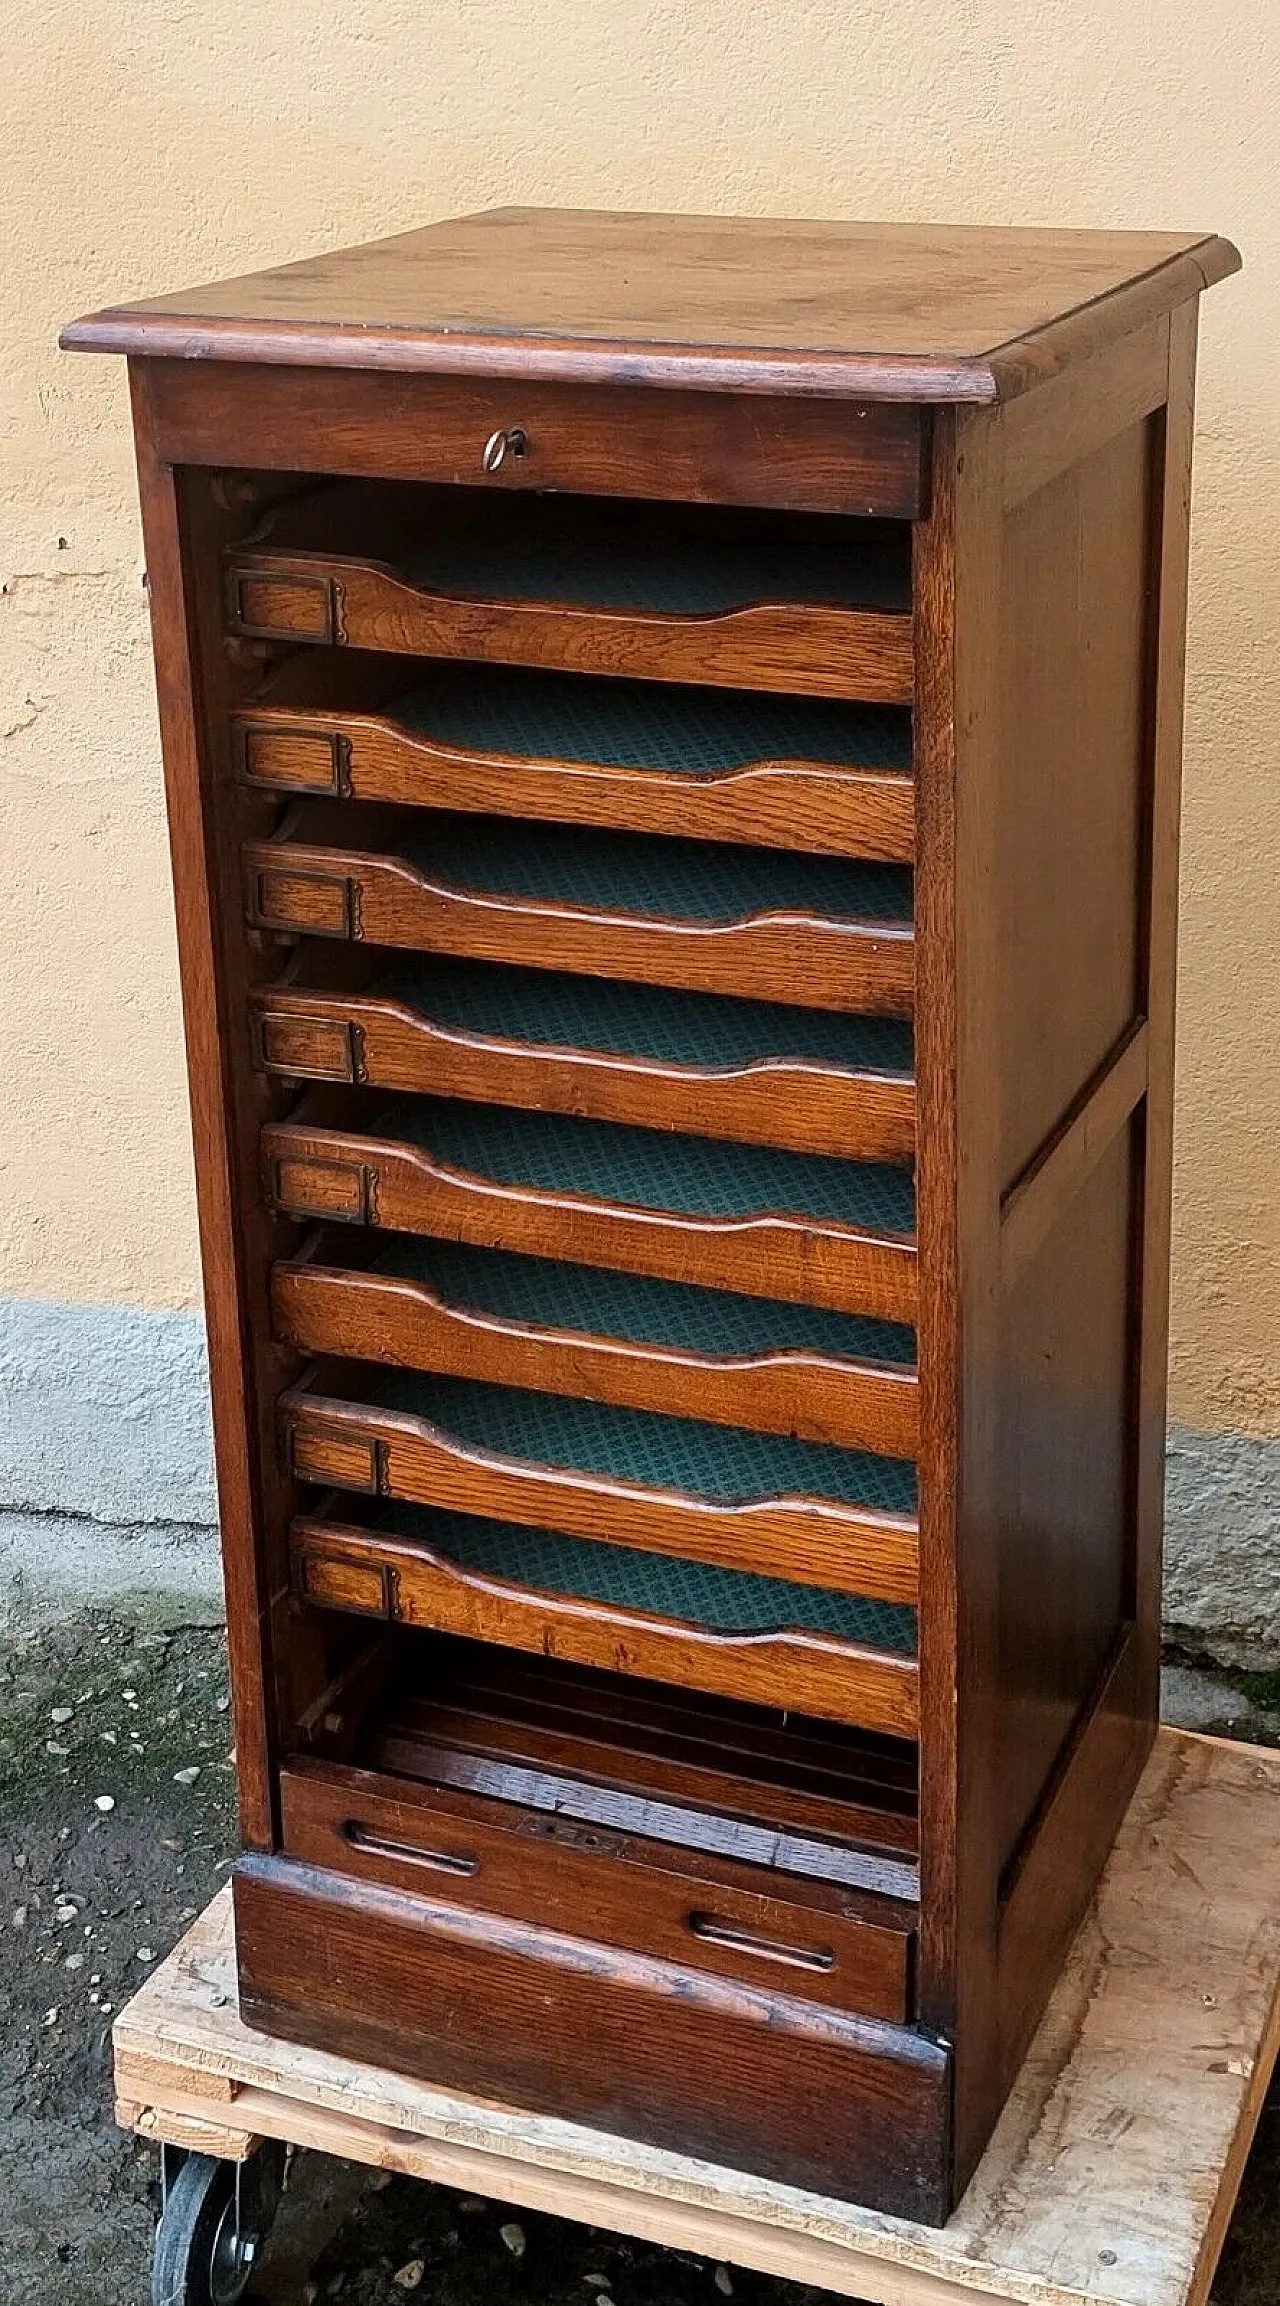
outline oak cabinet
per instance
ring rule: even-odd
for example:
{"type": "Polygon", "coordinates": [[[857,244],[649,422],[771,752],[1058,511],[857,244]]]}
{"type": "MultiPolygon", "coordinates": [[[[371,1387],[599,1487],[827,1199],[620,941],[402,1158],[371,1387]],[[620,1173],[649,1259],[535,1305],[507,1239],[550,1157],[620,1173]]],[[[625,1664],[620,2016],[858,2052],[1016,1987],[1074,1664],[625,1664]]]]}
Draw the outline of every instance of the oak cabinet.
{"type": "Polygon", "coordinates": [[[234,1884],[243,2011],[253,2024],[925,2219],[945,2219],[989,2134],[1152,1739],[1157,1688],[1181,675],[1197,298],[1238,260],[1209,237],[801,225],[504,211],[76,323],[65,341],[129,354],[153,613],[196,1139],[245,1849],[234,1884]]]}

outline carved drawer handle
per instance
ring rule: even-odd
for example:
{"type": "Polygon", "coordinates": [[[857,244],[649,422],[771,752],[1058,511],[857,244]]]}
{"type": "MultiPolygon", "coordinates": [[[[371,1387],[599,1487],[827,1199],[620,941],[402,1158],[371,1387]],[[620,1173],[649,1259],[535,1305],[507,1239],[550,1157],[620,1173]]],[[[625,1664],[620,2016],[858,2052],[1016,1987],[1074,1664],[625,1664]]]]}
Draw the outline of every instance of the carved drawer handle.
{"type": "Polygon", "coordinates": [[[527,435],[521,427],[495,429],[486,441],[481,458],[482,469],[487,475],[496,472],[502,464],[508,452],[517,457],[524,456],[527,444],[527,435]]]}
{"type": "Polygon", "coordinates": [[[478,1860],[468,1855],[430,1850],[378,1834],[356,1821],[348,1821],[343,1828],[344,1837],[352,1847],[374,1856],[411,1864],[460,1878],[469,1878],[478,1871],[478,1860]]]}
{"type": "Polygon", "coordinates": [[[799,1946],[771,1939],[705,1911],[694,1910],[686,1918],[691,1933],[703,1942],[735,1952],[797,1968],[826,1973],[836,1967],[836,1954],[831,1948],[799,1946]]]}

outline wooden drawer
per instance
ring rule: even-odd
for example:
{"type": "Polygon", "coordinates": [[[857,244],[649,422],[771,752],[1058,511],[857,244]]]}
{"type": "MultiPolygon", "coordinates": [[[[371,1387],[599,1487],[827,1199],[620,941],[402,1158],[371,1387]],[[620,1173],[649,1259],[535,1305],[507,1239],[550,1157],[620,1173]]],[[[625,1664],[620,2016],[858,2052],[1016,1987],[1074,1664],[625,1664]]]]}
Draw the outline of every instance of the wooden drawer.
{"type": "Polygon", "coordinates": [[[410,1098],[358,1126],[334,1126],[320,1110],[267,1126],[262,1133],[263,1189],[269,1205],[302,1218],[347,1222],[519,1251],[911,1324],[917,1316],[914,1188],[909,1172],[897,1168],[735,1147],[601,1123],[410,1098]]]}
{"type": "Polygon", "coordinates": [[[412,680],[376,661],[309,653],[280,667],[235,723],[239,773],[247,784],[271,791],[462,810],[900,862],[914,857],[914,817],[910,716],[904,709],[513,669],[439,663],[418,667],[412,680]]]}
{"type": "Polygon", "coordinates": [[[281,1857],[241,1858],[233,1876],[241,2012],[246,2024],[448,2086],[625,2134],[847,2200],[873,2194],[878,2207],[900,2217],[944,2217],[947,2127],[952,2052],[928,2035],[854,2012],[816,2005],[799,1991],[720,1979],[691,1965],[655,1960],[499,1915],[476,1915],[456,1898],[409,1894],[281,1857]]]}
{"type": "Polygon", "coordinates": [[[343,811],[319,802],[299,805],[274,839],[244,845],[246,918],[253,927],[282,934],[317,936],[809,1006],[896,1016],[910,1015],[914,997],[912,878],[906,868],[575,828],[563,831],[498,819],[369,813],[354,831],[343,811]]]}
{"type": "Polygon", "coordinates": [[[914,1331],[890,1324],[459,1244],[336,1228],[315,1230],[299,1255],[275,1263],[270,1296],[276,1336],[311,1354],[369,1361],[534,1389],[907,1458],[917,1454],[919,1425],[914,1331]]]}
{"type": "Polygon", "coordinates": [[[620,677],[745,688],[903,706],[913,702],[910,530],[903,525],[608,502],[604,499],[494,498],[481,490],[385,491],[336,485],[272,511],[255,540],[228,553],[225,573],[228,628],[245,637],[511,664],[620,677]]]}
{"type": "Polygon", "coordinates": [[[361,1644],[301,1728],[302,1750],[466,1797],[481,1811],[497,1800],[593,1829],[634,1836],[720,1859],[915,1904],[919,1896],[918,1759],[914,1744],[764,1705],[756,1706],[453,1636],[379,1627],[361,1644]]]}
{"type": "Polygon", "coordinates": [[[362,1768],[299,1758],[281,1772],[282,1847],[301,1862],[417,1894],[450,1898],[473,1911],[508,1915],[751,1985],[803,1993],[815,2003],[905,2023],[909,2017],[916,1908],[912,1903],[757,1868],[723,1857],[552,1817],[512,1804],[480,1801],[362,1768]]]}
{"type": "Polygon", "coordinates": [[[173,462],[294,471],[310,469],[322,438],[326,472],[480,486],[497,493],[547,490],[915,519],[925,507],[930,411],[916,406],[853,399],[823,400],[648,387],[566,389],[523,376],[519,382],[277,366],[224,364],[213,394],[203,364],[155,358],[148,363],[150,391],[165,457],[173,462]],[[523,453],[508,447],[497,470],[485,473],[482,459],[495,432],[524,431],[523,453]]]}
{"type": "Polygon", "coordinates": [[[912,1034],[905,1023],[680,992],[655,993],[623,982],[463,962],[415,961],[378,966],[366,991],[330,991],[309,981],[322,974],[315,958],[302,958],[277,986],[253,994],[250,1011],[254,1059],[260,1070],[293,1078],[355,1083],[681,1131],[823,1155],[889,1162],[909,1162],[916,1148],[912,1034]]]}
{"type": "Polygon", "coordinates": [[[300,1480],[561,1533],[605,1547],[621,1546],[766,1580],[780,1578],[846,1595],[912,1606],[917,1594],[916,1476],[912,1464],[869,1453],[472,1380],[325,1363],[280,1396],[280,1427],[288,1468],[300,1480]]]}
{"type": "Polygon", "coordinates": [[[659,1558],[625,1546],[572,1539],[558,1532],[400,1504],[296,1517],[290,1533],[295,1591],[307,1603],[381,1621],[496,1644],[538,1657],[607,1671],[903,1738],[914,1737],[919,1726],[914,1614],[909,1608],[799,1588],[793,1581],[718,1570],[678,1556],[659,1558]]]}

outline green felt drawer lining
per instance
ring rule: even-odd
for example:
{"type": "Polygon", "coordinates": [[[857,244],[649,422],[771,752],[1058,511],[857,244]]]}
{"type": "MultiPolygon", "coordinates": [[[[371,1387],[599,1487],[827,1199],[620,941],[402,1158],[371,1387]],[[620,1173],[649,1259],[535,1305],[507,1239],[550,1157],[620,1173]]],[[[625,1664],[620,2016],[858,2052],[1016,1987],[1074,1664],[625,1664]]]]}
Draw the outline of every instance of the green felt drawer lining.
{"type": "Polygon", "coordinates": [[[915,1331],[905,1325],[537,1257],[398,1235],[377,1259],[376,1272],[422,1284],[450,1305],[524,1325],[605,1335],[634,1343],[729,1357],[803,1351],[837,1358],[902,1365],[915,1362],[915,1331]]]}
{"type": "Polygon", "coordinates": [[[492,1520],[394,1503],[379,1508],[364,1524],[430,1548],[478,1575],[616,1608],[642,1611],[726,1633],[759,1634],[789,1630],[813,1631],[902,1656],[915,1654],[917,1613],[910,1608],[779,1579],[726,1570],[680,1558],[571,1538],[548,1530],[522,1528],[492,1520]]]}
{"type": "Polygon", "coordinates": [[[379,1408],[425,1418],[464,1445],[508,1457],[655,1488],[674,1489],[727,1505],[794,1495],[824,1496],[848,1505],[911,1515],[916,1509],[917,1482],[915,1465],[872,1453],[476,1381],[389,1369],[372,1377],[366,1398],[379,1408]]]}
{"type": "Polygon", "coordinates": [[[913,907],[912,871],[909,867],[743,846],[501,818],[413,812],[400,855],[432,880],[478,892],[610,913],[728,924],[772,912],[910,927],[913,907]]]}
{"type": "Polygon", "coordinates": [[[610,1123],[441,1100],[405,1098],[370,1121],[371,1134],[412,1144],[450,1165],[503,1183],[698,1216],[750,1217],[777,1211],[809,1215],[855,1229],[912,1235],[915,1222],[914,1180],[909,1170],[888,1165],[792,1153],[610,1123]]]}
{"type": "Polygon", "coordinates": [[[415,958],[389,968],[371,989],[448,1028],[530,1044],[580,1048],[728,1072],[768,1060],[793,1059],[851,1072],[872,1071],[910,1076],[914,1060],[912,1027],[906,1022],[632,984],[614,980],[486,963],[415,958]]]}
{"type": "Polygon", "coordinates": [[[428,681],[384,709],[406,731],[454,749],[667,773],[702,780],[762,761],[804,760],[838,767],[910,772],[912,761],[910,717],[906,709],[585,676],[504,668],[440,665],[428,681]]]}
{"type": "Polygon", "coordinates": [[[706,509],[690,513],[637,503],[619,506],[512,497],[503,505],[501,519],[440,524],[405,553],[398,566],[407,582],[426,591],[473,599],[550,601],[590,608],[690,616],[722,614],[759,604],[827,604],[905,614],[910,608],[910,531],[896,524],[850,523],[836,516],[775,516],[764,529],[753,516],[706,509]]]}

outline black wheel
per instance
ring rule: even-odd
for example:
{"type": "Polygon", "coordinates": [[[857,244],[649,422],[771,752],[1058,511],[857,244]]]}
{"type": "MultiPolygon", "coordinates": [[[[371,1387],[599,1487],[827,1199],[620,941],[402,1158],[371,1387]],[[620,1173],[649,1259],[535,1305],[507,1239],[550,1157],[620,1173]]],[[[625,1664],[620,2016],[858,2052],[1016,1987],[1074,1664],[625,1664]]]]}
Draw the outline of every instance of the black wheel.
{"type": "Polygon", "coordinates": [[[241,2165],[194,2153],[186,2155],[168,2189],[156,2236],[152,2290],[153,2306],[234,2306],[243,2297],[263,2249],[279,2198],[284,2150],[266,2146],[241,2165]]]}

